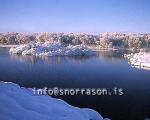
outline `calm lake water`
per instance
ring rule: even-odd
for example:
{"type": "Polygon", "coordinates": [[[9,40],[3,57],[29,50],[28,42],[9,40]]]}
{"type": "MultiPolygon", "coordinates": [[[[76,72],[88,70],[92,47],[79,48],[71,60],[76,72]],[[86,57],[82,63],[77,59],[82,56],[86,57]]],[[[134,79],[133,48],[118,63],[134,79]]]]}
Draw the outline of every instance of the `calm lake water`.
{"type": "Polygon", "coordinates": [[[107,117],[113,120],[143,120],[146,118],[150,118],[150,71],[131,67],[127,62],[122,56],[124,52],[115,52],[109,51],[97,52],[98,56],[88,57],[75,57],[77,58],[69,57],[58,57],[40,58],[29,56],[24,56],[10,55],[8,52],[9,48],[0,48],[0,81],[7,81],[16,83],[24,87],[30,87],[30,88],[34,87],[38,88],[49,87],[49,88],[56,87],[67,88],[65,87],[72,88],[103,88],[112,89],[115,87],[123,89],[124,95],[120,96],[119,95],[105,96],[57,96],[66,101],[70,104],[79,107],[86,107],[94,109],[98,111],[103,117],[107,117]]]}

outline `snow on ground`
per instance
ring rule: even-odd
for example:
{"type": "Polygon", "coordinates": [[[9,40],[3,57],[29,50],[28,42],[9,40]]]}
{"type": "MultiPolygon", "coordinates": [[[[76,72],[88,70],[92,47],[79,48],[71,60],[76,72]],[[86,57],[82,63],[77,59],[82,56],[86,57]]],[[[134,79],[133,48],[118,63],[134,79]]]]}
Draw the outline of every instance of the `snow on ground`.
{"type": "Polygon", "coordinates": [[[17,47],[19,45],[6,45],[0,44],[0,47],[5,48],[17,47]]]}
{"type": "Polygon", "coordinates": [[[38,95],[38,96],[33,94],[35,93],[31,90],[33,89],[20,88],[20,86],[16,84],[12,83],[0,82],[0,119],[3,120],[110,120],[108,119],[103,119],[101,115],[95,111],[87,108],[80,108],[74,107],[68,104],[62,100],[50,97],[51,96],[38,95]]]}
{"type": "Polygon", "coordinates": [[[150,52],[146,53],[147,52],[141,52],[137,53],[133,54],[134,53],[129,54],[125,54],[124,57],[128,59],[131,65],[140,67],[141,68],[150,68],[150,52]]]}
{"type": "Polygon", "coordinates": [[[94,52],[90,49],[82,45],[70,45],[66,46],[62,44],[58,43],[52,43],[48,42],[42,43],[38,42],[36,43],[32,43],[21,45],[17,46],[19,47],[14,47],[10,48],[10,51],[9,52],[13,54],[29,55],[42,56],[89,56],[94,54],[94,52]]]}

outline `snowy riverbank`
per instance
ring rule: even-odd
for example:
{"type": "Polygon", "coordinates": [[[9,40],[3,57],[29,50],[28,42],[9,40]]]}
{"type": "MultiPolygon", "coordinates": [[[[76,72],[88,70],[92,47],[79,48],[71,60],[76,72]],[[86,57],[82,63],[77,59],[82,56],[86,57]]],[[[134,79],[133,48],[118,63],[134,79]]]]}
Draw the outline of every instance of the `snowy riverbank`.
{"type": "Polygon", "coordinates": [[[16,46],[18,47],[12,47],[9,52],[12,54],[30,55],[39,56],[88,56],[96,54],[90,49],[83,45],[70,45],[66,46],[62,44],[58,43],[53,43],[47,42],[43,43],[37,42],[36,43],[32,43],[16,46]]]}
{"type": "Polygon", "coordinates": [[[129,54],[125,54],[124,57],[128,59],[131,65],[136,66],[142,68],[148,68],[146,69],[150,68],[150,52],[145,53],[147,52],[141,52],[137,53],[133,54],[134,53],[129,54]]]}
{"type": "Polygon", "coordinates": [[[0,47],[3,48],[7,48],[16,47],[20,45],[6,45],[0,44],[0,47]]]}
{"type": "Polygon", "coordinates": [[[11,83],[0,82],[0,118],[3,120],[109,120],[107,119],[103,119],[101,115],[95,111],[87,108],[80,108],[74,107],[68,104],[62,100],[53,98],[49,96],[40,95],[38,96],[34,95],[34,92],[30,89],[20,88],[17,84],[11,83]]]}

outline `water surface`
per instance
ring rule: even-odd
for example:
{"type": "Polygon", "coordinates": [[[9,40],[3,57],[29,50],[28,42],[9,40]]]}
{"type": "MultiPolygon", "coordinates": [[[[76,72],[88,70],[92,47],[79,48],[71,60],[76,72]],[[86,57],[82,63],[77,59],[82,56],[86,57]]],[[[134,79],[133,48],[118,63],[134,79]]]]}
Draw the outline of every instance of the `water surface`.
{"type": "Polygon", "coordinates": [[[7,81],[16,83],[24,87],[30,87],[30,88],[34,87],[38,88],[49,87],[49,88],[56,87],[67,88],[65,87],[72,88],[103,88],[112,89],[115,87],[123,89],[125,95],[119,96],[120,95],[104,96],[59,96],[57,97],[63,99],[70,104],[79,107],[86,107],[94,109],[101,113],[103,117],[108,117],[113,120],[143,120],[150,117],[150,71],[142,69],[132,68],[122,56],[124,52],[110,51],[97,52],[97,56],[87,57],[44,57],[42,58],[30,56],[26,56],[10,55],[8,52],[8,48],[0,48],[0,81],[7,81]]]}

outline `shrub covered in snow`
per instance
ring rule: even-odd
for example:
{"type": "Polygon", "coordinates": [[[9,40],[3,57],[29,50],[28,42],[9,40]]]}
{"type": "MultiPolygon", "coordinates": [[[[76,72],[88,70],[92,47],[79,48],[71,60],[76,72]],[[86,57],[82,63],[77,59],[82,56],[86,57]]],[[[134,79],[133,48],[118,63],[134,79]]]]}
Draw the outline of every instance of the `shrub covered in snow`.
{"type": "Polygon", "coordinates": [[[42,56],[87,56],[92,55],[95,53],[90,49],[88,48],[83,45],[66,45],[68,46],[58,43],[52,43],[48,42],[42,43],[39,42],[35,43],[32,42],[32,43],[22,45],[18,45],[20,46],[14,48],[10,48],[10,51],[9,52],[13,54],[29,55],[42,56]]]}

